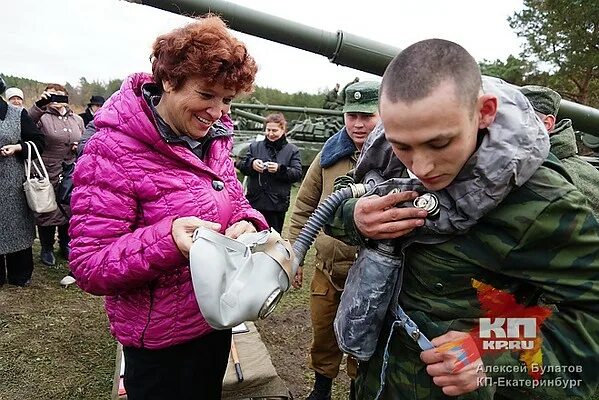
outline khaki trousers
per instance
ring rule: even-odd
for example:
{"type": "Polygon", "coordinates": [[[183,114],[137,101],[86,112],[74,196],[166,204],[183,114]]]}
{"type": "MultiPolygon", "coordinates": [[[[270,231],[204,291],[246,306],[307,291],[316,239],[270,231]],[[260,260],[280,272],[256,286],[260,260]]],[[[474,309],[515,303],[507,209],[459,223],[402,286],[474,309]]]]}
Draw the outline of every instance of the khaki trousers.
{"type": "MultiPolygon", "coordinates": [[[[323,272],[318,267],[315,271],[311,284],[311,295],[310,300],[312,327],[313,327],[313,339],[308,360],[310,368],[316,372],[331,379],[335,378],[338,374],[343,355],[338,346],[334,332],[333,324],[342,291],[337,290],[331,283],[323,272]]],[[[352,357],[348,356],[347,361],[347,372],[350,378],[355,379],[357,372],[357,361],[352,357]]]]}

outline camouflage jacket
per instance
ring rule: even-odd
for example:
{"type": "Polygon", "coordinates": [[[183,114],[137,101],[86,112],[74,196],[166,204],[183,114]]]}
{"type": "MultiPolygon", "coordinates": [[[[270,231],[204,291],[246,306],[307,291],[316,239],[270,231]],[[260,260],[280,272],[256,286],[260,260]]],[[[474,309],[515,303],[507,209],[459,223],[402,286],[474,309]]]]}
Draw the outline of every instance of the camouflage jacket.
{"type": "MultiPolygon", "coordinates": [[[[517,303],[525,307],[546,305],[554,310],[540,327],[542,363],[546,368],[539,385],[533,388],[528,371],[523,371],[518,352],[482,353],[487,377],[502,380],[461,397],[465,399],[511,399],[532,398],[558,399],[589,396],[596,388],[599,377],[593,370],[599,361],[599,226],[584,197],[567,179],[567,174],[555,157],[539,151],[540,147],[549,151],[549,139],[542,127],[538,130],[539,121],[530,104],[521,93],[500,80],[484,80],[485,92],[498,94],[500,107],[494,122],[482,139],[477,150],[467,162],[451,185],[438,193],[440,202],[448,193],[457,206],[476,194],[475,201],[468,203],[461,216],[477,220],[465,230],[444,237],[440,244],[410,244],[404,249],[403,283],[398,302],[430,340],[449,331],[472,332],[487,314],[480,303],[473,279],[514,296],[517,303]],[[485,205],[489,192],[498,201],[485,205]],[[512,171],[514,166],[519,173],[501,175],[505,170],[512,171]],[[544,153],[538,164],[530,163],[544,153]]],[[[391,336],[382,399],[445,399],[442,390],[434,384],[419,356],[421,351],[405,331],[400,330],[391,336]]],[[[383,137],[371,134],[365,144],[355,174],[358,182],[373,171],[379,171],[386,179],[401,173],[405,169],[383,137]]],[[[380,387],[384,346],[389,335],[383,332],[379,335],[377,352],[366,363],[360,363],[357,384],[359,399],[374,399],[380,387]]],[[[355,200],[348,200],[339,207],[326,230],[329,234],[350,244],[370,245],[357,233],[353,219],[355,200]]],[[[435,222],[430,220],[412,236],[422,235],[421,230],[440,223],[454,208],[450,203],[435,222]]],[[[461,221],[452,217],[451,223],[461,221]]]]}
{"type": "Polygon", "coordinates": [[[565,169],[570,176],[573,183],[587,199],[592,210],[595,216],[599,218],[599,171],[593,166],[580,158],[577,154],[577,148],[575,134],[572,128],[572,122],[566,119],[559,122],[551,133],[550,139],[551,147],[551,151],[562,163],[565,169]]]}
{"type": "MultiPolygon", "coordinates": [[[[445,243],[433,245],[413,244],[406,249],[406,261],[400,303],[424,334],[432,339],[451,330],[470,331],[484,314],[478,301],[476,289],[472,285],[473,278],[516,296],[521,305],[548,304],[555,310],[541,327],[543,366],[580,366],[582,372],[545,372],[542,381],[575,380],[573,387],[561,388],[551,386],[485,387],[459,398],[470,399],[530,398],[561,399],[571,396],[587,396],[595,391],[599,377],[594,370],[599,362],[599,226],[582,194],[564,178],[558,165],[546,161],[524,185],[513,190],[497,208],[487,214],[468,233],[454,237],[445,243]]],[[[389,362],[382,399],[441,399],[446,397],[432,381],[419,358],[420,350],[404,331],[398,331],[391,342],[389,362]]],[[[354,227],[353,212],[356,200],[352,199],[340,206],[327,228],[328,232],[349,244],[366,244],[354,227]]],[[[360,364],[358,383],[360,399],[373,399],[379,387],[383,340],[379,340],[379,348],[369,362],[360,364]]],[[[484,365],[498,368],[499,372],[487,372],[487,376],[504,379],[530,381],[528,374],[521,372],[506,372],[509,366],[521,366],[517,353],[506,352],[498,356],[483,356],[484,365]]]]}

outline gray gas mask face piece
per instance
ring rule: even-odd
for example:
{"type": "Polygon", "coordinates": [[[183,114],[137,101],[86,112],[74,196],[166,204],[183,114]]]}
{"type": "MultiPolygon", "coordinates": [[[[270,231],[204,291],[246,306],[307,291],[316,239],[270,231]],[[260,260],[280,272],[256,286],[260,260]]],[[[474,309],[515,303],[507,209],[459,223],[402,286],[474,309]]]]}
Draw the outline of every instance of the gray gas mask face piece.
{"type": "Polygon", "coordinates": [[[192,246],[190,250],[190,266],[195,296],[202,314],[209,325],[215,329],[228,329],[246,321],[253,321],[267,316],[272,312],[285,291],[289,289],[292,274],[291,270],[294,254],[289,242],[282,239],[276,231],[265,231],[243,234],[237,239],[232,239],[206,228],[198,228],[194,233],[192,246]]]}

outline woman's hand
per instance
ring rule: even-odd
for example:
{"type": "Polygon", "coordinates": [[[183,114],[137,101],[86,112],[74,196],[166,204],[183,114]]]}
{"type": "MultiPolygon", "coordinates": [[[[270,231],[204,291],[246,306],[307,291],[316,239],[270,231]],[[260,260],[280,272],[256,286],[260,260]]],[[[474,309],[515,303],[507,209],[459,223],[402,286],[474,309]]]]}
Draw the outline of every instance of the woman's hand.
{"type": "Polygon", "coordinates": [[[257,231],[253,224],[246,220],[242,220],[235,223],[225,230],[225,235],[233,239],[237,239],[241,234],[246,233],[253,233],[257,231]]]}
{"type": "Polygon", "coordinates": [[[171,233],[174,241],[178,248],[185,257],[189,258],[189,251],[193,243],[192,239],[194,231],[199,227],[204,227],[218,232],[222,226],[220,224],[202,220],[196,217],[184,217],[173,220],[171,233]]]}
{"type": "Polygon", "coordinates": [[[259,173],[262,173],[264,170],[265,166],[263,161],[259,159],[255,159],[252,163],[252,168],[259,173]]]}
{"type": "Polygon", "coordinates": [[[6,145],[1,148],[0,149],[0,155],[6,157],[13,155],[17,152],[23,151],[22,150],[22,148],[21,144],[16,144],[12,145],[6,145]]]}
{"type": "Polygon", "coordinates": [[[276,173],[277,172],[279,168],[279,164],[275,162],[267,162],[266,165],[268,172],[272,173],[276,173]]]}

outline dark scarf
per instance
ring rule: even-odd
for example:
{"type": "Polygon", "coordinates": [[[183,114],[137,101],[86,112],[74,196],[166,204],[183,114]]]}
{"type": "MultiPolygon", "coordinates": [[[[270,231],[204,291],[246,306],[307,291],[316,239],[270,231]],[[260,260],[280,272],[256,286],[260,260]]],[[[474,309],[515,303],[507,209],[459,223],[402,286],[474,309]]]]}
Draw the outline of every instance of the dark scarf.
{"type": "Polygon", "coordinates": [[[278,152],[279,151],[288,143],[286,136],[285,134],[278,139],[274,141],[272,141],[266,138],[264,141],[267,148],[269,148],[273,149],[278,152]]]}

